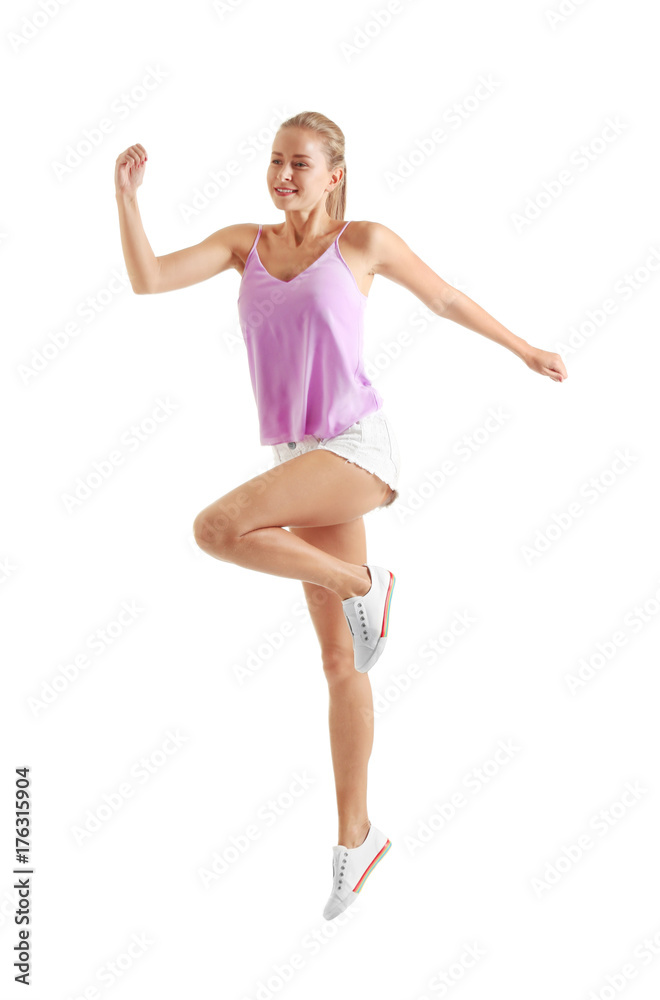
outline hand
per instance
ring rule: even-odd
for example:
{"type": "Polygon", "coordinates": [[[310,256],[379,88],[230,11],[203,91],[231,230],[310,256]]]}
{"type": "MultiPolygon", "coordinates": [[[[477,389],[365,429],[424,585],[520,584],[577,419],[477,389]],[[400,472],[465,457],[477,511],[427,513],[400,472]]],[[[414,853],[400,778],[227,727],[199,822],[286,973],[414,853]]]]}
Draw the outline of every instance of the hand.
{"type": "Polygon", "coordinates": [[[555,381],[562,382],[567,376],[566,368],[560,355],[556,353],[547,351],[531,347],[522,358],[530,369],[540,374],[546,375],[555,381]]]}
{"type": "Polygon", "coordinates": [[[142,184],[147,158],[145,147],[138,143],[129,147],[117,157],[115,168],[115,180],[116,194],[128,195],[131,199],[136,197],[137,189],[142,184]]]}

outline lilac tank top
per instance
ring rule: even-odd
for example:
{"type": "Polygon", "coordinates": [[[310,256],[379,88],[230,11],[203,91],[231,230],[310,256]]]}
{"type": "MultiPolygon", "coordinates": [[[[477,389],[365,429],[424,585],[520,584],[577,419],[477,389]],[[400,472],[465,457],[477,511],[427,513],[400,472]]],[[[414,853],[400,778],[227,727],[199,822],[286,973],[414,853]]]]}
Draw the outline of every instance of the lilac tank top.
{"type": "Polygon", "coordinates": [[[247,350],[250,376],[258,411],[261,445],[300,441],[308,433],[323,439],[340,433],[356,421],[378,410],[383,404],[383,399],[366,376],[363,365],[363,316],[367,301],[339,249],[338,240],[346,227],[347,221],[331,246],[307,268],[289,281],[274,278],[262,265],[257,249],[261,226],[246,260],[238,295],[239,320],[247,350]]]}

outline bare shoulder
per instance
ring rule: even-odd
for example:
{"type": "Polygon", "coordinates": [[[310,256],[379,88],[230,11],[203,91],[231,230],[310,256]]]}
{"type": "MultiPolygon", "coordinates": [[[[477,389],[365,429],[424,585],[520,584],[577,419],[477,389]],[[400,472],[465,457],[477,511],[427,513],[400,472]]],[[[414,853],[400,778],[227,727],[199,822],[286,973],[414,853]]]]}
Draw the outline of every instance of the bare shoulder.
{"type": "Polygon", "coordinates": [[[435,310],[444,305],[455,291],[452,286],[443,279],[423,260],[418,256],[401,236],[382,223],[370,221],[362,221],[355,224],[354,238],[361,241],[362,252],[369,264],[369,274],[380,275],[408,289],[430,308],[435,310]]]}
{"type": "Polygon", "coordinates": [[[242,273],[248,255],[257,235],[259,227],[259,223],[237,223],[222,228],[211,235],[209,239],[227,251],[231,251],[231,262],[229,266],[242,273]]]}
{"type": "Polygon", "coordinates": [[[371,274],[383,273],[388,261],[394,260],[405,250],[409,248],[403,239],[392,230],[381,223],[367,220],[353,221],[347,232],[350,236],[350,243],[369,262],[371,274]]]}
{"type": "Polygon", "coordinates": [[[374,264],[378,265],[381,261],[393,256],[408,246],[405,242],[394,230],[379,222],[373,221],[363,221],[358,224],[360,231],[360,235],[364,249],[372,255],[374,264]]]}

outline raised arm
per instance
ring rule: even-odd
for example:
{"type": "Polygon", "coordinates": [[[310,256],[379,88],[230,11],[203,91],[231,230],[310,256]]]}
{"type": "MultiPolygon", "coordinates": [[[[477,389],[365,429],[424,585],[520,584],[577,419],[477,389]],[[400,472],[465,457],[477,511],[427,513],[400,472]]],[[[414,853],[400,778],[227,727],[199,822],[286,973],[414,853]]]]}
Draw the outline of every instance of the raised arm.
{"type": "Polygon", "coordinates": [[[407,288],[438,316],[449,319],[502,345],[518,356],[530,369],[560,382],[567,377],[566,368],[559,354],[535,348],[522,338],[514,334],[466,295],[446,282],[421,260],[397,234],[382,224],[371,222],[369,232],[369,253],[373,263],[371,270],[407,288]]]}
{"type": "Polygon", "coordinates": [[[115,184],[123,254],[132,289],[137,294],[157,293],[182,288],[205,280],[236,265],[235,241],[242,224],[229,226],[217,231],[198,244],[160,257],[155,256],[145,233],[137,202],[137,189],[143,181],[147,158],[146,149],[140,144],[135,144],[119,155],[115,168],[115,184]]]}

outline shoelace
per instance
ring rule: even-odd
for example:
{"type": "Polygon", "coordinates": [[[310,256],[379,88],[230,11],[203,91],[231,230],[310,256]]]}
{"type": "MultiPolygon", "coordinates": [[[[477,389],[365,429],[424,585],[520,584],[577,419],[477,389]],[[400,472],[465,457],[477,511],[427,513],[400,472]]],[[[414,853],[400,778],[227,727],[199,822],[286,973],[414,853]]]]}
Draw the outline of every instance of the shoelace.
{"type": "Polygon", "coordinates": [[[358,622],[361,628],[363,640],[366,642],[368,641],[368,633],[363,603],[361,601],[357,601],[354,606],[358,611],[358,622]]]}
{"type": "Polygon", "coordinates": [[[340,867],[338,871],[334,873],[335,877],[335,887],[337,891],[340,889],[342,884],[346,862],[348,856],[348,852],[346,850],[343,855],[343,860],[340,867]]]}

